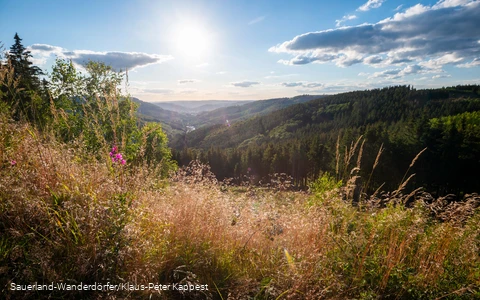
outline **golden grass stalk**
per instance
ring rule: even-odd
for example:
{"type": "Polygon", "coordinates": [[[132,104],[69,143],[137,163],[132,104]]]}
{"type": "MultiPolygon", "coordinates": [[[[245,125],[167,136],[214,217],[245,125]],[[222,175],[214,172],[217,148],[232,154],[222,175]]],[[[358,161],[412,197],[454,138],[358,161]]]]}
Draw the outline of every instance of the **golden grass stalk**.
{"type": "Polygon", "coordinates": [[[392,194],[392,196],[396,196],[399,195],[400,192],[403,191],[408,183],[416,174],[414,174],[416,173],[412,174],[404,181],[402,183],[392,194]]]}
{"type": "Polygon", "coordinates": [[[418,153],[413,159],[407,170],[402,178],[401,182],[400,180],[400,184],[401,186],[403,182],[407,175],[409,171],[414,165],[416,161],[417,161],[421,154],[427,150],[427,147],[425,148],[418,153]]]}
{"type": "MultiPolygon", "coordinates": [[[[368,192],[368,188],[374,171],[378,165],[381,155],[382,154],[384,150],[383,145],[383,143],[382,143],[379,149],[371,171],[369,175],[369,177],[366,183],[362,188],[361,194],[362,192],[362,195],[364,191],[367,192],[368,192]]],[[[376,192],[386,183],[382,184],[372,196],[373,198],[376,193],[376,192]]]]}
{"type": "Polygon", "coordinates": [[[339,151],[340,143],[340,134],[337,138],[336,145],[336,155],[335,153],[336,161],[336,166],[335,171],[336,169],[336,174],[337,178],[336,178],[338,181],[339,172],[340,154],[340,149],[339,151]]]}

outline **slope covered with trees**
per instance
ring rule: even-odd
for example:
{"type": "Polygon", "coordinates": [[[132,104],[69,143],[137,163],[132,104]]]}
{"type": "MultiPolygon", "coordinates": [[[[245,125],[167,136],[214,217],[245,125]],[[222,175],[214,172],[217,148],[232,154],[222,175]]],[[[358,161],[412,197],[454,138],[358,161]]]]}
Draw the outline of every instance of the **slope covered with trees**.
{"type": "Polygon", "coordinates": [[[141,121],[148,122],[154,122],[161,123],[164,130],[169,137],[173,137],[177,135],[180,135],[186,131],[186,126],[191,125],[192,115],[188,114],[165,109],[152,103],[146,102],[134,97],[130,98],[134,103],[138,104],[138,115],[141,121]]]}
{"type": "Polygon", "coordinates": [[[230,124],[256,116],[264,115],[272,112],[295,104],[309,101],[321,97],[312,95],[303,95],[290,98],[283,98],[253,101],[215,101],[211,100],[203,101],[185,101],[185,109],[178,109],[177,107],[181,101],[154,103],[145,102],[135,98],[131,98],[134,102],[139,104],[138,112],[141,119],[151,121],[158,122],[162,124],[168,136],[173,139],[181,137],[188,131],[210,125],[226,124],[230,124]]]}
{"type": "Polygon", "coordinates": [[[465,86],[428,90],[415,90],[408,86],[398,86],[375,90],[352,92],[330,96],[291,106],[264,116],[259,116],[228,126],[213,126],[190,132],[175,142],[177,160],[183,165],[192,159],[199,158],[209,163],[219,178],[252,175],[258,180],[267,178],[270,173],[286,173],[292,175],[298,185],[306,185],[309,180],[314,180],[323,172],[334,173],[338,154],[343,158],[347,146],[361,135],[365,140],[365,148],[363,152],[361,176],[367,178],[381,145],[384,150],[381,159],[381,165],[375,172],[373,188],[387,182],[386,188],[393,188],[401,179],[412,158],[423,149],[428,148],[414,171],[418,174],[412,182],[416,185],[422,185],[441,194],[468,192],[479,188],[478,183],[473,175],[480,166],[480,158],[477,150],[480,146],[480,131],[477,125],[480,106],[479,86],[465,86]],[[339,149],[337,154],[337,141],[339,149]]]}
{"type": "Polygon", "coordinates": [[[198,127],[219,124],[229,124],[257,116],[265,115],[274,111],[296,104],[305,102],[322,97],[323,96],[311,95],[302,95],[290,98],[282,98],[253,101],[239,105],[233,105],[222,108],[220,108],[210,111],[200,113],[193,119],[192,124],[198,127]]]}

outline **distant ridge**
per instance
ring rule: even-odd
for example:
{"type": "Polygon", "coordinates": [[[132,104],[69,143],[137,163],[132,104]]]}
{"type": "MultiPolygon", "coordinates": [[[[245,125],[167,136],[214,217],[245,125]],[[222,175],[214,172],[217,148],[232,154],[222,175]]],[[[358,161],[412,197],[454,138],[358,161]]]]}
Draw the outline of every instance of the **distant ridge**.
{"type": "Polygon", "coordinates": [[[202,112],[209,111],[224,107],[247,104],[245,103],[255,102],[255,100],[204,100],[192,101],[177,100],[173,101],[150,102],[164,109],[173,111],[183,113],[197,114],[202,112]]]}
{"type": "Polygon", "coordinates": [[[149,121],[158,122],[162,124],[167,134],[171,139],[175,136],[204,126],[229,123],[230,124],[253,117],[267,114],[292,105],[306,102],[323,97],[318,95],[302,95],[290,98],[281,98],[262,100],[210,100],[188,101],[154,102],[146,102],[132,96],[134,102],[139,104],[138,112],[142,121],[149,121]]]}
{"type": "Polygon", "coordinates": [[[219,124],[223,124],[226,122],[232,123],[250,118],[255,116],[264,115],[287,107],[296,104],[303,103],[324,97],[320,95],[300,95],[289,98],[278,98],[255,101],[249,101],[248,103],[241,105],[235,105],[216,109],[198,114],[195,121],[191,121],[194,125],[199,126],[219,124]]]}

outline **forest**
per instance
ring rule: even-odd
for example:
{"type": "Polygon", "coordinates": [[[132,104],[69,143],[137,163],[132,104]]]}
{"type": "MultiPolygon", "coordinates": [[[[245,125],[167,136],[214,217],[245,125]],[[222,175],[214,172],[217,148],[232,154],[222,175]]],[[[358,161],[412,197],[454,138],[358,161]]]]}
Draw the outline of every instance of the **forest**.
{"type": "Polygon", "coordinates": [[[182,165],[188,164],[191,160],[198,159],[210,165],[218,179],[250,177],[250,180],[267,182],[269,174],[282,173],[290,175],[298,187],[305,187],[324,173],[336,174],[336,156],[344,156],[347,148],[360,137],[364,146],[360,175],[367,178],[380,147],[382,147],[381,165],[374,173],[372,190],[385,183],[385,188],[390,189],[399,183],[412,158],[423,149],[427,148],[413,170],[416,175],[411,184],[417,187],[422,186],[438,195],[470,193],[480,188],[475,175],[480,166],[480,90],[478,85],[464,85],[438,89],[416,90],[409,86],[396,86],[373,90],[352,92],[328,96],[275,111],[267,115],[256,117],[227,126],[223,124],[202,127],[177,137],[173,142],[175,159],[182,165]]]}

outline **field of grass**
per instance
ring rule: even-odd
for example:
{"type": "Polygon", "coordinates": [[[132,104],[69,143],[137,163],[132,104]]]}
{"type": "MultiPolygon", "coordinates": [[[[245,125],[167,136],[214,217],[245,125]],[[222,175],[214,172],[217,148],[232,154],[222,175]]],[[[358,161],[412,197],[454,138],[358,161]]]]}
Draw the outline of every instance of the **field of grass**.
{"type": "Polygon", "coordinates": [[[309,192],[296,192],[245,186],[229,186],[216,181],[205,165],[194,164],[167,179],[159,179],[153,166],[121,164],[110,160],[109,149],[103,149],[103,158],[90,157],[81,142],[66,145],[57,141],[53,134],[42,133],[26,123],[13,122],[3,113],[0,120],[0,293],[8,299],[51,298],[55,299],[72,298],[233,299],[469,299],[480,298],[480,211],[472,205],[464,218],[441,219],[427,202],[419,198],[408,208],[393,197],[381,208],[364,201],[356,205],[342,199],[341,189],[324,185],[309,192]],[[48,284],[53,283],[73,284],[133,284],[133,290],[106,291],[12,291],[13,285],[48,284]],[[171,285],[166,291],[135,290],[135,286],[148,283],[171,285]],[[198,287],[199,291],[184,291],[172,288],[174,284],[198,287]]]}

